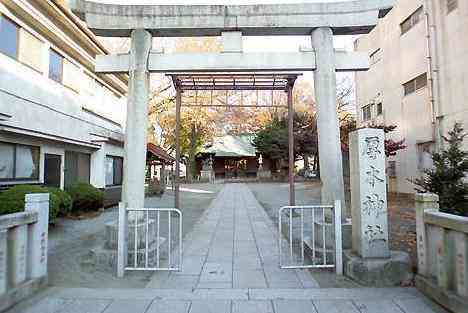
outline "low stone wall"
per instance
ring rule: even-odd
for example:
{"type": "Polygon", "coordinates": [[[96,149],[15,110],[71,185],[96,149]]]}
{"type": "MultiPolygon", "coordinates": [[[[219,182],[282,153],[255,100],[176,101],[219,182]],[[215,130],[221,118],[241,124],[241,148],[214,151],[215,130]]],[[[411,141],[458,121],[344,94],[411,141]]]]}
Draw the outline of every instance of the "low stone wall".
{"type": "Polygon", "coordinates": [[[47,256],[48,234],[49,212],[49,194],[32,194],[26,195],[24,212],[0,216],[0,312],[4,311],[17,303],[30,296],[47,284],[47,256]]]}
{"type": "Polygon", "coordinates": [[[416,280],[416,284],[419,290],[446,308],[457,313],[468,313],[468,218],[439,212],[438,196],[430,194],[416,194],[416,219],[418,254],[418,274],[416,280]]]}

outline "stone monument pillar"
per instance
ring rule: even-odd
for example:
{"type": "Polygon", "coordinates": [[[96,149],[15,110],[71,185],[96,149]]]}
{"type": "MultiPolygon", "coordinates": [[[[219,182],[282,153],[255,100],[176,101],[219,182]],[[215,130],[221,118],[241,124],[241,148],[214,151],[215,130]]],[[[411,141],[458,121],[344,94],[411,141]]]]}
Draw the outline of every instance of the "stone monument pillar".
{"type": "Polygon", "coordinates": [[[345,268],[345,274],[363,285],[380,287],[401,285],[410,281],[412,277],[409,254],[402,252],[389,250],[388,216],[387,207],[386,172],[385,139],[384,131],[380,129],[365,128],[354,131],[350,135],[350,168],[352,228],[352,251],[345,251],[344,256],[345,268]]]}
{"type": "Polygon", "coordinates": [[[209,183],[214,183],[215,181],[215,176],[213,168],[213,159],[211,154],[208,159],[203,160],[203,163],[201,173],[201,178],[207,180],[208,180],[209,183]]]}
{"type": "Polygon", "coordinates": [[[257,173],[257,179],[260,180],[267,180],[271,178],[271,171],[268,169],[267,171],[263,166],[263,157],[261,154],[259,157],[258,163],[259,161],[259,165],[257,173]]]}
{"type": "Polygon", "coordinates": [[[352,133],[350,139],[350,158],[351,202],[353,231],[352,232],[353,237],[352,242],[353,251],[358,255],[364,258],[386,258],[390,256],[388,241],[387,193],[386,188],[385,157],[384,143],[385,139],[383,130],[366,128],[358,130],[352,133]]]}

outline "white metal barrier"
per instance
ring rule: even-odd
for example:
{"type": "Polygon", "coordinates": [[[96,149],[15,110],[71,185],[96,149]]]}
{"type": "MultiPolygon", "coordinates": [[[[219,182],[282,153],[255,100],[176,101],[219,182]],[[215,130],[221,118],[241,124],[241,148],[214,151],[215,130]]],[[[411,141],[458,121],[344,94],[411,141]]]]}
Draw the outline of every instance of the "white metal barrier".
{"type": "Polygon", "coordinates": [[[125,270],[138,271],[181,271],[183,253],[182,238],[182,212],[174,208],[143,208],[139,209],[125,208],[120,204],[119,213],[118,275],[121,278],[125,270]]]}
{"type": "Polygon", "coordinates": [[[278,230],[279,264],[281,269],[335,268],[338,275],[342,275],[343,271],[342,254],[342,242],[341,201],[335,201],[334,205],[316,205],[294,206],[286,206],[279,209],[278,220],[278,230]],[[286,242],[283,239],[283,231],[286,226],[288,229],[286,242]],[[283,245],[286,245],[289,253],[284,253],[283,245]],[[282,224],[286,215],[286,225],[282,224]],[[311,252],[306,254],[306,248],[311,252]],[[332,214],[327,214],[327,210],[332,214]],[[329,256],[333,256],[331,260],[329,256]]]}

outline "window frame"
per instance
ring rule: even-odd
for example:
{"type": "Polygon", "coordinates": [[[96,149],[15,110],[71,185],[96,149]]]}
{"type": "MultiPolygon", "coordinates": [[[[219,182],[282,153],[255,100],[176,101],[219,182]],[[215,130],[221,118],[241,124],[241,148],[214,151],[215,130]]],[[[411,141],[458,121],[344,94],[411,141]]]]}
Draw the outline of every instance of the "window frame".
{"type": "Polygon", "coordinates": [[[362,120],[365,122],[372,120],[372,104],[367,104],[361,108],[362,114],[362,120]],[[369,117],[367,119],[365,112],[368,108],[369,117]]]}
{"type": "Polygon", "coordinates": [[[19,54],[20,34],[20,30],[21,26],[19,25],[14,21],[5,15],[0,12],[0,26],[1,28],[2,19],[4,19],[16,26],[16,54],[14,57],[0,50],[0,54],[4,55],[17,61],[19,60],[19,54]]]}
{"type": "Polygon", "coordinates": [[[113,177],[113,181],[111,185],[107,184],[107,176],[106,179],[106,187],[113,187],[122,186],[123,184],[123,166],[124,158],[120,156],[108,155],[106,155],[106,163],[108,159],[112,159],[113,177]],[[116,172],[117,172],[115,164],[117,164],[115,162],[116,160],[120,160],[122,165],[121,170],[120,181],[118,182],[116,182],[116,172]]]}
{"type": "Polygon", "coordinates": [[[456,11],[458,8],[458,0],[446,0],[446,5],[447,15],[454,11],[456,11]]]}
{"type": "Polygon", "coordinates": [[[389,178],[393,179],[398,178],[397,169],[397,164],[396,160],[389,160],[387,166],[387,171],[389,178]]]}
{"type": "Polygon", "coordinates": [[[422,18],[421,20],[420,14],[421,16],[424,12],[423,11],[423,6],[420,6],[414,11],[405,19],[400,23],[400,27],[401,35],[402,36],[407,33],[417,25],[421,22],[422,18]],[[404,27],[405,24],[409,22],[410,26],[406,29],[404,27]],[[416,23],[414,20],[416,16],[419,16],[418,20],[416,23]]]}
{"type": "Polygon", "coordinates": [[[404,97],[411,95],[422,89],[426,88],[428,85],[428,81],[427,72],[421,74],[414,78],[402,84],[403,88],[404,97]],[[424,77],[426,78],[424,80],[425,84],[419,87],[418,86],[419,79],[421,79],[424,77]],[[412,86],[412,90],[411,92],[407,92],[407,85],[408,87],[412,86]]]}
{"type": "Polygon", "coordinates": [[[15,143],[0,141],[0,144],[8,145],[14,147],[13,152],[13,178],[0,178],[0,183],[9,182],[22,182],[33,181],[35,182],[40,180],[40,173],[41,151],[41,147],[39,146],[30,145],[15,143]],[[35,177],[25,178],[17,178],[17,147],[19,146],[37,149],[38,157],[37,169],[37,173],[35,177]]]}
{"type": "Polygon", "coordinates": [[[382,50],[380,47],[373,52],[369,55],[371,65],[374,65],[378,63],[382,60],[382,50]],[[374,57],[379,56],[379,58],[377,59],[374,57]]]}
{"type": "Polygon", "coordinates": [[[378,102],[376,105],[376,115],[379,116],[383,115],[383,104],[382,102],[378,102]]]}
{"type": "Polygon", "coordinates": [[[51,47],[49,50],[49,59],[48,78],[51,80],[62,85],[63,85],[64,71],[64,65],[65,57],[59,52],[53,48],[51,47]],[[51,58],[52,52],[61,57],[61,65],[60,80],[58,81],[52,78],[51,75],[51,58]]]}

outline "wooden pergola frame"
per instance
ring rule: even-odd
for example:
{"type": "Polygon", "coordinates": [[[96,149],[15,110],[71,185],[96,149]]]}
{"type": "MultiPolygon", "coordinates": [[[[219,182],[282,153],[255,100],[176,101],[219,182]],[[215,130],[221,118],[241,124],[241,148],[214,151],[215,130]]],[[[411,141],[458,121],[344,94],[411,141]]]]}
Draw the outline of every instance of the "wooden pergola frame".
{"type": "Polygon", "coordinates": [[[171,77],[174,86],[176,90],[176,161],[175,176],[174,180],[175,184],[175,208],[180,209],[180,141],[181,107],[184,106],[182,102],[182,93],[185,91],[216,91],[223,90],[227,91],[231,90],[244,91],[283,91],[287,93],[287,106],[281,105],[257,105],[246,105],[242,103],[238,105],[231,105],[227,104],[223,105],[204,104],[184,105],[188,107],[194,106],[203,107],[246,107],[255,108],[270,107],[275,108],[282,107],[288,109],[288,144],[289,154],[288,159],[289,167],[288,171],[289,183],[289,203],[291,206],[295,205],[294,174],[294,137],[293,120],[294,116],[293,99],[292,93],[294,84],[300,73],[256,73],[234,72],[210,73],[168,73],[167,76],[171,77]]]}

